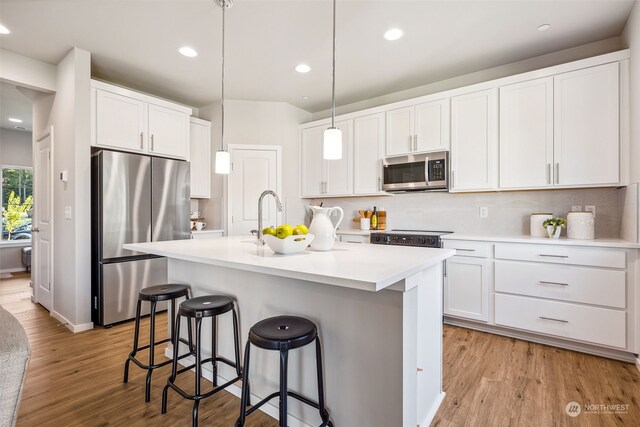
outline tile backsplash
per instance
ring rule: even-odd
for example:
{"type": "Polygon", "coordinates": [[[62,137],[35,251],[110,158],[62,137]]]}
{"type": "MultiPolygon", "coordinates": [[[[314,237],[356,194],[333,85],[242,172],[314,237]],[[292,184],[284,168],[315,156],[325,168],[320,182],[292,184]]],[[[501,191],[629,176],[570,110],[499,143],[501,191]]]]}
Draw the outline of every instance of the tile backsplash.
{"type": "Polygon", "coordinates": [[[402,193],[389,196],[349,198],[321,199],[313,200],[313,205],[324,201],[324,206],[341,206],[345,212],[345,219],[340,228],[357,228],[358,224],[351,220],[358,216],[358,209],[384,208],[387,212],[387,229],[418,229],[443,230],[467,233],[501,235],[529,234],[529,222],[530,214],[536,212],[548,212],[565,218],[572,206],[596,205],[596,238],[619,238],[622,212],[620,200],[624,193],[616,188],[601,188],[599,189],[578,189],[477,193],[456,194],[443,192],[402,193]],[[488,218],[479,218],[480,207],[488,207],[488,218]]]}

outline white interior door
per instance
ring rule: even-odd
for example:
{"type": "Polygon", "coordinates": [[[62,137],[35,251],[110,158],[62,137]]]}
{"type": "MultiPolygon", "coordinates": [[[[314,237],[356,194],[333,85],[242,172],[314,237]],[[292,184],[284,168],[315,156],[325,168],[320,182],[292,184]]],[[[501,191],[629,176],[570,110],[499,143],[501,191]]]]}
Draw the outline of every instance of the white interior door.
{"type": "Polygon", "coordinates": [[[33,266],[32,270],[35,300],[50,311],[52,307],[53,279],[53,264],[52,260],[53,248],[52,172],[52,160],[53,128],[36,141],[34,176],[34,208],[32,234],[32,244],[33,266]]]}
{"type": "MultiPolygon", "coordinates": [[[[243,235],[250,234],[251,230],[257,229],[258,211],[258,200],[262,192],[266,190],[272,190],[276,192],[283,202],[281,191],[281,158],[279,146],[230,146],[230,152],[232,167],[228,181],[228,235],[243,235]]],[[[281,216],[277,211],[274,197],[268,196],[264,199],[263,216],[263,227],[280,225],[281,216]]]]}

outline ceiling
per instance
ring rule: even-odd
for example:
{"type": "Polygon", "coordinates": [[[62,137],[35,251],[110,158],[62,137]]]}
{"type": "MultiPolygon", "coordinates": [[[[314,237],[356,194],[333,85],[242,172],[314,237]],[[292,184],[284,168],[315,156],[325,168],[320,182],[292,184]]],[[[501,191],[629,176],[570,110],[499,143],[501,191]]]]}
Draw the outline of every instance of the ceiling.
{"type": "Polygon", "coordinates": [[[4,82],[0,82],[0,128],[16,130],[16,126],[26,128],[17,130],[32,131],[32,101],[20,92],[18,90],[15,85],[4,82]],[[21,123],[10,122],[8,118],[22,119],[21,123]]]}
{"type": "MultiPolygon", "coordinates": [[[[633,0],[512,0],[506,1],[472,0],[337,0],[337,104],[342,105],[620,35],[633,5],[633,0]],[[404,37],[394,42],[383,40],[382,33],[393,26],[404,30],[404,37]],[[551,28],[543,33],[535,29],[542,24],[551,24],[551,28]]],[[[0,22],[11,30],[12,34],[0,36],[0,47],[53,64],[58,63],[72,46],[92,52],[92,74],[97,77],[190,105],[199,107],[220,99],[221,9],[213,0],[109,0],[24,0],[0,2],[0,22]],[[176,51],[186,44],[200,52],[198,58],[185,58],[176,51]]],[[[226,97],[231,99],[285,101],[311,112],[327,109],[331,101],[331,0],[235,0],[235,4],[227,13],[226,60],[226,97]],[[293,68],[301,61],[311,66],[311,73],[299,74],[293,68]]]]}

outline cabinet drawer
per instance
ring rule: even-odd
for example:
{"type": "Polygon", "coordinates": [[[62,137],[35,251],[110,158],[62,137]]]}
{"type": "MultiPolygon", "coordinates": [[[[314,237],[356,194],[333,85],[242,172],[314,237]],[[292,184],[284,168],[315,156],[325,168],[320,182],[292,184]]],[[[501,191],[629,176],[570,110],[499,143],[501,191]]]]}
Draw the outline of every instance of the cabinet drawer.
{"type": "Polygon", "coordinates": [[[626,272],[621,270],[610,270],[560,265],[495,260],[495,291],[531,296],[614,307],[624,309],[625,307],[626,272]]]}
{"type": "Polygon", "coordinates": [[[363,235],[341,234],[337,234],[340,242],[349,243],[370,243],[370,237],[368,236],[363,235]]]}
{"type": "Polygon", "coordinates": [[[568,303],[501,294],[495,294],[495,324],[543,334],[620,348],[626,348],[626,317],[624,311],[584,306],[568,303]]]}
{"type": "Polygon", "coordinates": [[[446,240],[444,243],[444,248],[456,249],[456,255],[461,256],[485,258],[491,257],[492,243],[484,242],[468,241],[446,240]]]}
{"type": "Polygon", "coordinates": [[[624,250],[562,246],[529,244],[495,244],[495,259],[501,259],[527,261],[534,261],[558,264],[567,264],[582,265],[598,267],[621,268],[626,268],[626,255],[624,250]]]}

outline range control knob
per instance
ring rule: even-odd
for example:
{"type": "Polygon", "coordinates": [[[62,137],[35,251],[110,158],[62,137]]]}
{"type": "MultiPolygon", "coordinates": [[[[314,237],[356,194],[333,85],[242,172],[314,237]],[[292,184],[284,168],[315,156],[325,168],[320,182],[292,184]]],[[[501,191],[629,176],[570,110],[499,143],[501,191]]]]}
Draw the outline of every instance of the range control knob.
{"type": "Polygon", "coordinates": [[[385,243],[388,244],[389,244],[391,239],[390,240],[390,236],[386,235],[385,234],[384,239],[385,243]]]}

